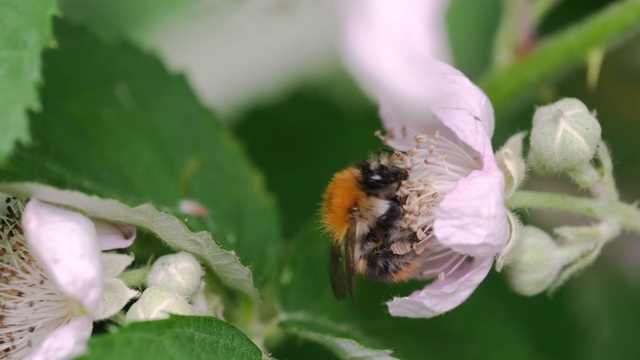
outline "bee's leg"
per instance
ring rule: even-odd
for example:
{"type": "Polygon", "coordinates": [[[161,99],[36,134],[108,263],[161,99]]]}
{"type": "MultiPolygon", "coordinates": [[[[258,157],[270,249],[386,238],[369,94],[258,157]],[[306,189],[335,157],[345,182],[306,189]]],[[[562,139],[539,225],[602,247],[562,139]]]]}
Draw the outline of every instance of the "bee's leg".
{"type": "Polygon", "coordinates": [[[402,207],[403,201],[402,199],[396,196],[390,200],[390,205],[388,210],[379,218],[377,223],[378,227],[386,230],[391,229],[395,225],[397,221],[401,219],[404,213],[404,211],[402,207]]]}

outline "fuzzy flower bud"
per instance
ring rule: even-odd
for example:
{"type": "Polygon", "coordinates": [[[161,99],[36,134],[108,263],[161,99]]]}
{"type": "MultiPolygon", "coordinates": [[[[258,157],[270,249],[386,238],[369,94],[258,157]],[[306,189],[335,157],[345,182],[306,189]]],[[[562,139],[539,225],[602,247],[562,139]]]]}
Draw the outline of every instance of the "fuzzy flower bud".
{"type": "Polygon", "coordinates": [[[55,360],[68,359],[81,355],[91,334],[93,321],[110,317],[120,311],[137,293],[116,277],[134,260],[131,256],[115,254],[102,254],[101,250],[127,247],[135,240],[136,230],[133,226],[113,225],[93,220],[79,213],[31,198],[25,206],[23,199],[0,195],[4,205],[0,209],[0,359],[40,359],[55,360]]]}
{"type": "Polygon", "coordinates": [[[147,276],[147,283],[149,287],[161,287],[175,294],[186,297],[190,296],[197,290],[204,272],[201,266],[192,254],[184,252],[163,256],[158,259],[151,268],[147,276]]]}
{"type": "Polygon", "coordinates": [[[553,104],[541,107],[537,109],[533,119],[533,126],[530,139],[531,151],[531,158],[535,163],[533,168],[543,168],[555,172],[561,172],[570,171],[588,163],[593,158],[601,137],[601,128],[596,118],[580,100],[569,98],[565,98],[553,104]]]}
{"type": "Polygon", "coordinates": [[[551,237],[545,232],[536,227],[526,226],[522,228],[521,235],[516,246],[512,251],[511,261],[505,270],[509,282],[512,288],[518,293],[524,295],[535,295],[542,292],[554,281],[561,269],[562,264],[557,262],[553,254],[557,251],[557,246],[551,237]]]}
{"type": "Polygon", "coordinates": [[[161,287],[153,286],[146,289],[137,302],[132,305],[126,315],[126,322],[157,320],[169,318],[169,314],[188,315],[193,315],[193,310],[191,304],[183,297],[167,290],[161,287]]]}
{"type": "Polygon", "coordinates": [[[548,289],[558,277],[563,268],[574,261],[585,251],[584,246],[576,245],[561,246],[554,241],[550,235],[538,228],[531,226],[523,226],[519,238],[510,240],[515,242],[510,250],[509,260],[504,269],[508,281],[514,291],[522,295],[531,296],[538,294],[548,289]]]}

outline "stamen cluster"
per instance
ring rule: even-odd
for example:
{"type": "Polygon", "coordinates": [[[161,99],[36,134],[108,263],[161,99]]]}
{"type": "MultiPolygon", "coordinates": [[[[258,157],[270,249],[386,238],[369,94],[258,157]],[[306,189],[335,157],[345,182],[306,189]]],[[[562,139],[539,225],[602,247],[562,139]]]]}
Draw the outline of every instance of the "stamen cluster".
{"type": "MultiPolygon", "coordinates": [[[[417,272],[413,277],[426,278],[433,278],[437,277],[442,280],[458,268],[469,257],[464,254],[457,253],[437,242],[434,235],[433,226],[435,220],[434,211],[444,198],[447,193],[451,191],[459,180],[467,176],[474,170],[481,169],[483,165],[471,155],[473,151],[444,137],[437,131],[431,136],[415,133],[403,126],[401,133],[402,137],[414,136],[415,146],[403,152],[395,151],[393,157],[395,164],[408,170],[409,178],[401,184],[398,195],[405,198],[404,213],[400,226],[415,233],[420,241],[412,245],[412,249],[416,254],[421,255],[417,272]]],[[[393,143],[393,135],[383,138],[384,143],[393,143]]]]}
{"type": "Polygon", "coordinates": [[[5,201],[6,211],[0,211],[0,357],[8,359],[21,359],[51,331],[67,323],[71,317],[73,304],[70,298],[60,292],[31,254],[25,241],[20,223],[21,215],[24,209],[23,201],[14,197],[7,197],[5,201]]]}

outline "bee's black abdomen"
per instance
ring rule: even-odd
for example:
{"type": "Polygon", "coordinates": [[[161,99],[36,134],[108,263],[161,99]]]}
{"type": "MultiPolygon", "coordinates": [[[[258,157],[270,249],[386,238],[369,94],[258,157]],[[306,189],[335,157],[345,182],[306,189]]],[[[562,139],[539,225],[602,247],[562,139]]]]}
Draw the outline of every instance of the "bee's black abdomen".
{"type": "Polygon", "coordinates": [[[393,253],[389,246],[384,246],[378,249],[377,249],[366,256],[366,265],[365,276],[371,279],[385,282],[396,280],[398,273],[405,271],[407,265],[413,261],[416,255],[412,252],[406,254],[400,255],[393,253]]]}
{"type": "Polygon", "coordinates": [[[367,243],[361,244],[362,248],[363,258],[365,262],[364,272],[364,276],[371,279],[384,282],[391,281],[397,281],[399,273],[405,272],[408,266],[417,256],[413,251],[403,254],[395,254],[391,248],[391,245],[396,242],[401,242],[412,241],[411,235],[403,234],[392,230],[375,227],[369,231],[366,237],[367,243]]]}

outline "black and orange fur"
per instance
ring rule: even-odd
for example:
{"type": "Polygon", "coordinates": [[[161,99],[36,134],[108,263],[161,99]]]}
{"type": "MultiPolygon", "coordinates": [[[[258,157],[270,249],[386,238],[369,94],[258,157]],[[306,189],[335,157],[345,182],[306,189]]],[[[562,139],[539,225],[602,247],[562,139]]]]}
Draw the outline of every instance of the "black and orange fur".
{"type": "Polygon", "coordinates": [[[346,298],[347,290],[353,298],[355,294],[355,272],[377,281],[394,282],[405,280],[411,276],[415,267],[414,260],[417,255],[413,252],[398,254],[393,252],[391,246],[397,242],[407,242],[414,243],[418,241],[416,234],[397,226],[403,215],[402,205],[404,200],[396,195],[402,181],[408,179],[407,171],[392,164],[388,158],[383,156],[374,156],[357,167],[350,167],[335,174],[325,192],[321,210],[324,228],[330,235],[332,244],[330,270],[331,282],[334,293],[338,299],[346,298]],[[343,249],[345,264],[341,261],[343,249]]]}

